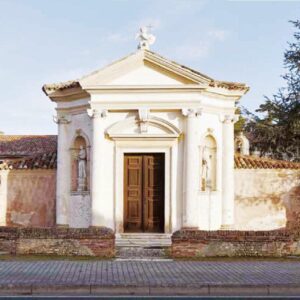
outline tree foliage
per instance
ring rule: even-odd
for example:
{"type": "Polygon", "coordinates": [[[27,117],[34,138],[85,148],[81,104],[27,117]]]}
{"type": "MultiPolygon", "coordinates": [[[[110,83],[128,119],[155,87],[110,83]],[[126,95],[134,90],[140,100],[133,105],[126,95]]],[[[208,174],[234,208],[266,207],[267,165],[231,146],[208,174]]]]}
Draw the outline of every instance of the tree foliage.
{"type": "Polygon", "coordinates": [[[284,65],[287,71],[285,75],[282,76],[286,83],[286,86],[279,89],[277,93],[270,98],[265,96],[265,101],[256,111],[259,115],[251,113],[247,111],[247,121],[245,125],[245,130],[251,137],[251,144],[256,150],[260,151],[261,155],[268,155],[273,158],[300,161],[300,21],[290,21],[295,26],[296,30],[294,34],[294,41],[288,44],[289,46],[284,55],[284,65]]]}

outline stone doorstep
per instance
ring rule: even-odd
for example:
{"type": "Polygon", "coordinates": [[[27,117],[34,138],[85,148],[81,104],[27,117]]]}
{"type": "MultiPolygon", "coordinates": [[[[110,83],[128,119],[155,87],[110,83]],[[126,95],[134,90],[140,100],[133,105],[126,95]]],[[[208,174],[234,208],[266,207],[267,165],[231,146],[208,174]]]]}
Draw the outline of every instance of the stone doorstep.
{"type": "Polygon", "coordinates": [[[127,260],[134,259],[132,260],[142,259],[146,259],[150,260],[157,259],[163,259],[167,257],[167,252],[168,248],[164,247],[155,247],[151,248],[143,247],[117,247],[116,250],[116,257],[119,259],[127,260]]]}
{"type": "Polygon", "coordinates": [[[120,246],[121,247],[170,247],[172,243],[171,240],[171,235],[169,234],[154,234],[134,233],[125,233],[116,235],[116,239],[115,242],[116,247],[120,246]]]}
{"type": "Polygon", "coordinates": [[[167,250],[171,247],[171,235],[167,234],[137,233],[125,233],[116,235],[115,245],[116,245],[116,254],[117,259],[126,260],[138,260],[140,259],[145,260],[162,259],[166,258],[167,254],[167,250]]]}
{"type": "Polygon", "coordinates": [[[115,246],[118,247],[145,247],[149,248],[154,247],[171,247],[171,243],[172,242],[159,240],[160,241],[154,240],[150,240],[152,241],[146,240],[135,240],[131,239],[129,240],[125,240],[121,239],[123,240],[116,240],[115,242],[115,246]]]}
{"type": "Polygon", "coordinates": [[[172,234],[160,233],[118,233],[117,235],[116,233],[116,238],[142,238],[140,239],[149,238],[153,238],[157,239],[161,238],[162,239],[169,238],[171,239],[172,234]]]}
{"type": "Polygon", "coordinates": [[[300,296],[300,286],[291,285],[283,286],[277,285],[272,286],[261,285],[233,286],[212,285],[186,286],[123,286],[106,286],[90,285],[68,286],[56,285],[58,286],[12,286],[0,286],[0,295],[80,295],[129,295],[146,295],[167,296],[216,296],[300,296]]]}

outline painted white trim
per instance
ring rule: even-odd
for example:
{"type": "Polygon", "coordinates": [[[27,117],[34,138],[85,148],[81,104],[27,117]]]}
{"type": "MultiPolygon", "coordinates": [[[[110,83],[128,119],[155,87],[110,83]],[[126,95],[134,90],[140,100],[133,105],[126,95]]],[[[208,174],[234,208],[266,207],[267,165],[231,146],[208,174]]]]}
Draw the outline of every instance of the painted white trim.
{"type": "Polygon", "coordinates": [[[137,142],[138,141],[117,141],[115,145],[115,161],[116,165],[115,170],[115,190],[114,213],[115,229],[117,234],[123,232],[124,228],[123,220],[124,212],[124,153],[165,153],[165,206],[165,220],[164,233],[171,233],[177,224],[174,224],[176,216],[176,196],[174,183],[176,179],[172,175],[171,168],[176,166],[175,155],[172,155],[177,147],[177,141],[167,141],[162,138],[160,140],[154,141],[150,141],[146,140],[137,142]]]}

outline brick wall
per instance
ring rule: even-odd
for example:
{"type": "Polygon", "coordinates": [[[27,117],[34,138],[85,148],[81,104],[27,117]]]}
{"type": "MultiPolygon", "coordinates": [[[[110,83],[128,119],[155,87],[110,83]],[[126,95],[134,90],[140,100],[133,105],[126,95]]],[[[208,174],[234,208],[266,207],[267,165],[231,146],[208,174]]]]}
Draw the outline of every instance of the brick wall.
{"type": "Polygon", "coordinates": [[[113,231],[107,228],[89,228],[85,229],[63,228],[27,228],[5,227],[0,227],[0,251],[7,251],[12,254],[23,255],[38,255],[83,256],[112,257],[114,256],[115,238],[113,231]]]}
{"type": "Polygon", "coordinates": [[[280,257],[290,255],[300,255],[300,240],[299,235],[287,230],[261,231],[210,231],[188,230],[181,230],[174,233],[172,237],[172,244],[171,253],[174,258],[186,258],[209,257],[231,257],[235,256],[276,257],[280,257]]]}

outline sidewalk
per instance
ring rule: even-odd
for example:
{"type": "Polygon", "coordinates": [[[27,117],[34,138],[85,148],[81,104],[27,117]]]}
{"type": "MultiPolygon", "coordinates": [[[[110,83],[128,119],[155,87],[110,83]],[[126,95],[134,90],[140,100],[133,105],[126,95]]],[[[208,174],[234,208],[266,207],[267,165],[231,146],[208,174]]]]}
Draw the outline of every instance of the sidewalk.
{"type": "Polygon", "coordinates": [[[195,261],[0,261],[0,295],[13,294],[44,294],[109,295],[244,295],[300,295],[300,261],[207,261],[203,262],[195,261]]]}

